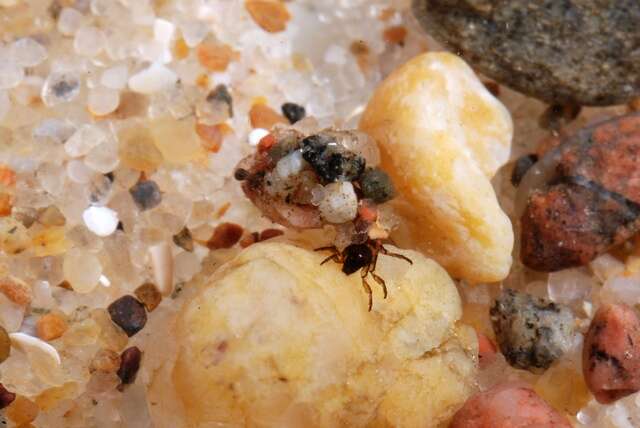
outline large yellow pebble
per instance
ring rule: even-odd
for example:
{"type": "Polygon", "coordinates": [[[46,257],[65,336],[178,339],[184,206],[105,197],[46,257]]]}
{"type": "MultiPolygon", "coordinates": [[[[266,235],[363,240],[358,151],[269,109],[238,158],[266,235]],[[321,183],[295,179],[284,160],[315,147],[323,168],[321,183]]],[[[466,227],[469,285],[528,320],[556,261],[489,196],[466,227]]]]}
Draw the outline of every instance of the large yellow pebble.
{"type": "MultiPolygon", "coordinates": [[[[257,427],[436,427],[444,424],[473,391],[473,380],[476,369],[477,345],[474,331],[459,323],[461,302],[455,286],[445,271],[435,262],[414,251],[402,251],[414,264],[380,255],[376,272],[386,280],[390,295],[384,301],[380,288],[374,287],[373,312],[367,312],[367,299],[358,274],[346,276],[335,263],[319,264],[325,255],[282,242],[253,244],[216,272],[197,295],[186,304],[177,321],[178,355],[170,376],[157,382],[156,394],[161,397],[173,382],[175,391],[167,404],[172,409],[167,416],[155,416],[159,422],[172,420],[165,426],[212,427],[252,426],[257,427]],[[181,422],[175,418],[180,411],[185,419],[181,422]]],[[[161,412],[165,405],[160,403],[153,412],[161,412]]]]}
{"type": "Polygon", "coordinates": [[[513,129],[511,118],[504,106],[488,92],[466,63],[453,54],[441,52],[420,55],[394,71],[376,90],[363,115],[360,127],[377,141],[381,150],[382,166],[391,176],[401,195],[394,203],[404,222],[394,238],[400,246],[417,248],[443,265],[452,276],[474,282],[495,282],[507,277],[512,261],[513,233],[510,221],[499,205],[490,180],[500,166],[508,160],[513,129]]]}

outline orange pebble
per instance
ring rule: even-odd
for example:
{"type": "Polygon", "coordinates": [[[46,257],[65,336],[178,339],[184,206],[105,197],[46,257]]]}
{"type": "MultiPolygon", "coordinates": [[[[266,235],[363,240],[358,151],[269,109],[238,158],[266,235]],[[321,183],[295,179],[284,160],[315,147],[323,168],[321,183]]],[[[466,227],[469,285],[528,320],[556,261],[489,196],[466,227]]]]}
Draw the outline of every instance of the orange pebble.
{"type": "Polygon", "coordinates": [[[400,44],[400,45],[404,44],[407,34],[407,29],[403,26],[394,26],[388,28],[384,30],[383,35],[384,40],[388,43],[395,44],[400,44]]]}
{"type": "Polygon", "coordinates": [[[202,66],[211,71],[217,71],[221,72],[226,70],[230,62],[237,59],[238,55],[229,45],[217,44],[209,42],[203,42],[198,46],[197,51],[198,60],[202,66]]]}
{"type": "Polygon", "coordinates": [[[364,202],[359,205],[358,209],[358,213],[361,218],[368,223],[372,223],[376,221],[377,217],[377,211],[376,207],[370,204],[364,202]]]}
{"type": "Polygon", "coordinates": [[[0,165],[0,184],[2,184],[8,187],[10,187],[14,185],[16,181],[16,175],[14,171],[12,169],[5,165],[0,165]]]}
{"type": "Polygon", "coordinates": [[[54,313],[50,313],[40,317],[36,323],[36,332],[39,338],[48,341],[56,339],[62,336],[68,328],[66,321],[60,316],[54,313]]]}
{"type": "Polygon", "coordinates": [[[495,344],[484,334],[480,332],[476,332],[477,334],[479,349],[479,364],[481,369],[488,367],[496,359],[497,353],[497,349],[495,344]]]}
{"type": "Polygon", "coordinates": [[[260,103],[252,104],[249,114],[250,122],[253,128],[258,128],[271,129],[276,123],[288,124],[288,120],[283,116],[275,111],[265,104],[260,103]]]}
{"type": "Polygon", "coordinates": [[[32,295],[30,287],[26,284],[18,280],[14,280],[10,278],[2,278],[0,281],[0,290],[8,299],[17,304],[22,306],[26,306],[30,304],[32,299],[32,295]]]}
{"type": "Polygon", "coordinates": [[[283,1],[279,0],[245,0],[245,7],[256,24],[266,31],[272,33],[284,31],[286,28],[287,23],[291,18],[289,11],[283,1]]]}
{"type": "Polygon", "coordinates": [[[271,134],[267,135],[261,139],[258,145],[258,150],[263,152],[269,149],[276,143],[276,138],[271,134]]]}
{"type": "Polygon", "coordinates": [[[233,132],[232,128],[226,124],[207,125],[200,123],[196,123],[196,132],[202,141],[204,147],[209,151],[214,153],[218,152],[223,142],[225,136],[232,132],[233,132]]]}
{"type": "Polygon", "coordinates": [[[184,39],[182,38],[178,38],[180,39],[177,39],[173,47],[173,53],[176,59],[179,60],[184,59],[188,56],[189,52],[189,48],[184,39]]]}
{"type": "Polygon", "coordinates": [[[0,217],[5,217],[11,215],[13,206],[12,205],[12,196],[6,193],[0,193],[0,217]]]}

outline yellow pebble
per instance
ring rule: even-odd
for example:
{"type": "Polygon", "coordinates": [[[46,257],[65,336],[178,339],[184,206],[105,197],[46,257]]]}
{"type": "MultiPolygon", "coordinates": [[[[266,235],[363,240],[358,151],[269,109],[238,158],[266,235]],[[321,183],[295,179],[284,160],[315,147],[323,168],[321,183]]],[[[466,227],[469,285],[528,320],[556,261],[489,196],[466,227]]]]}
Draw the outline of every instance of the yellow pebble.
{"type": "Polygon", "coordinates": [[[504,279],[510,270],[514,237],[510,220],[501,209],[490,181],[498,168],[508,160],[513,129],[511,118],[504,106],[491,95],[466,63],[451,53],[427,53],[413,59],[393,72],[376,90],[361,120],[360,127],[377,141],[381,150],[382,166],[392,177],[401,195],[393,203],[404,219],[401,228],[393,237],[400,246],[417,248],[443,265],[452,276],[474,282],[494,282],[504,279]]]}

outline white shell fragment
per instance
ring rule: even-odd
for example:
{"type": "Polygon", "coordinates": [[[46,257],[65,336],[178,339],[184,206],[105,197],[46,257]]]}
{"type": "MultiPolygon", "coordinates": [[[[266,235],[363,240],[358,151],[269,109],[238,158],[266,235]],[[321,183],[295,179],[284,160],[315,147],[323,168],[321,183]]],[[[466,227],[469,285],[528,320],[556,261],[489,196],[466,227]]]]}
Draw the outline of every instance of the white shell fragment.
{"type": "Polygon", "coordinates": [[[17,332],[9,334],[12,346],[20,350],[25,353],[35,374],[44,382],[51,385],[58,385],[62,383],[61,359],[56,349],[52,346],[42,340],[24,333],[17,332]]]}
{"type": "Polygon", "coordinates": [[[83,216],[83,220],[88,229],[97,235],[103,237],[108,236],[115,232],[119,221],[118,214],[117,212],[107,207],[99,206],[91,206],[84,211],[83,216]]]}
{"type": "Polygon", "coordinates": [[[163,65],[158,63],[154,63],[149,67],[141,71],[130,77],[128,84],[130,89],[135,92],[146,94],[152,94],[168,87],[176,83],[178,79],[177,75],[171,70],[163,65]]]}
{"type": "Polygon", "coordinates": [[[152,269],[156,287],[164,297],[172,294],[173,290],[173,280],[174,262],[170,244],[167,242],[163,242],[149,248],[149,252],[152,269]]]}

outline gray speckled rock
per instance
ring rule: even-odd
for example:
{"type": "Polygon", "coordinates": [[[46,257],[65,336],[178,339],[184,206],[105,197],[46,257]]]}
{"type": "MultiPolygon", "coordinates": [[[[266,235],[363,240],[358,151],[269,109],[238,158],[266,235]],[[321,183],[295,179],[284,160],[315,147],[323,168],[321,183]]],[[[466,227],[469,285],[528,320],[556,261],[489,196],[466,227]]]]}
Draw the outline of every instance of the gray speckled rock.
{"type": "Polygon", "coordinates": [[[499,296],[490,310],[492,325],[501,351],[511,366],[535,372],[542,371],[547,368],[571,346],[575,323],[572,312],[567,308],[549,301],[507,288],[499,296]]]}
{"type": "Polygon", "coordinates": [[[541,0],[537,1],[519,0],[413,0],[414,13],[427,32],[453,50],[461,54],[480,71],[494,79],[519,91],[553,104],[608,105],[623,103],[640,94],[640,2],[636,0],[541,0]]]}

